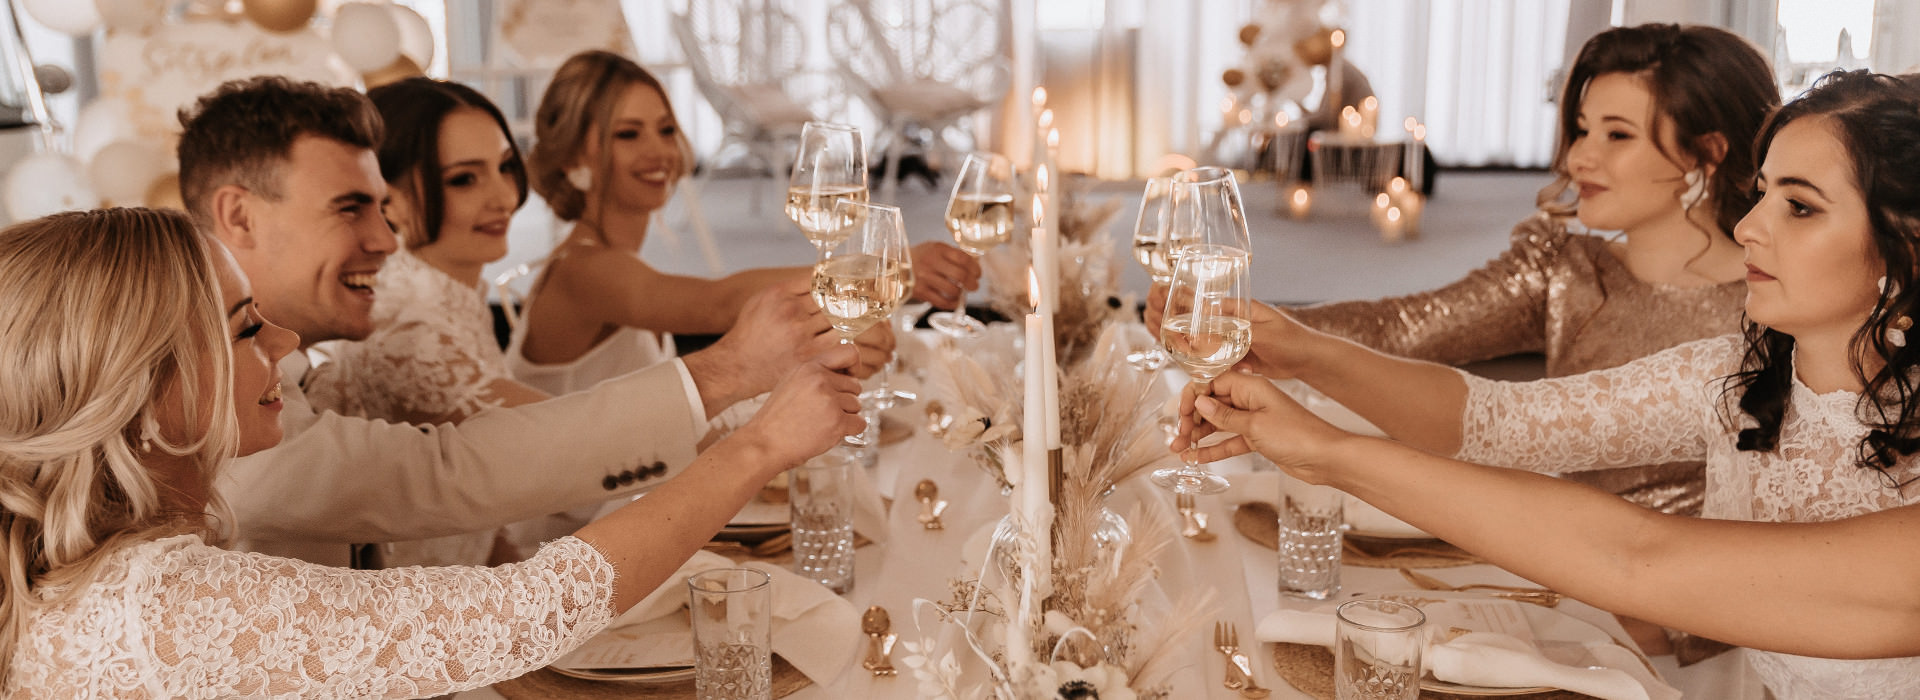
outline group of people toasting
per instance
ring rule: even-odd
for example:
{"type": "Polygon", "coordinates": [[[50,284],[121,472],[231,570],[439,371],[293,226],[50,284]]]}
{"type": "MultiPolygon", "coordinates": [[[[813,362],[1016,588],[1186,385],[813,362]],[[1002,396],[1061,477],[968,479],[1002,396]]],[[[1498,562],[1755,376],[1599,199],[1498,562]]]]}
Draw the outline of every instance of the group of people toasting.
{"type": "MultiPolygon", "coordinates": [[[[188,213],[123,208],[58,214],[0,231],[0,506],[0,679],[6,693],[40,697],[432,696],[494,683],[552,663],[663,582],[772,477],[864,429],[857,379],[885,365],[894,341],[883,323],[843,344],[809,294],[811,268],[754,269],[714,280],[663,274],[639,259],[649,222],[693,164],[660,82],[616,54],[586,52],[559,68],[536,112],[534,146],[523,155],[496,107],[468,87],[419,77],[363,93],[266,76],[224,84],[181,115],[180,180],[188,213]],[[541,264],[508,349],[493,342],[480,269],[504,255],[506,224],[533,191],[573,227],[541,264]],[[758,396],[758,409],[706,442],[723,410],[758,396]],[[671,333],[720,334],[713,346],[675,357],[671,333]],[[583,520],[644,489],[648,497],[583,520]]],[[[1585,46],[1564,90],[1556,180],[1505,255],[1458,284],[1414,298],[1303,309],[1251,308],[1253,350],[1205,396],[1189,391],[1175,448],[1203,460],[1257,450],[1296,476],[1340,487],[1511,570],[1610,610],[1746,647],[1778,697],[1906,697],[1919,689],[1920,622],[1920,556],[1905,540],[1920,431],[1910,330],[1920,286],[1920,82],[1862,72],[1835,74],[1781,107],[1765,61],[1743,41],[1715,29],[1653,25],[1606,31],[1585,46]],[[1394,440],[1351,437],[1319,421],[1258,376],[1303,379],[1380,425],[1394,440]],[[1496,384],[1435,364],[1544,349],[1553,378],[1496,384]],[[1529,472],[1601,471],[1602,490],[1529,472]],[[1218,430],[1236,436],[1203,448],[1191,441],[1218,430]]],[[[914,296],[948,309],[978,283],[978,263],[947,244],[922,244],[907,254],[914,296]]]]}

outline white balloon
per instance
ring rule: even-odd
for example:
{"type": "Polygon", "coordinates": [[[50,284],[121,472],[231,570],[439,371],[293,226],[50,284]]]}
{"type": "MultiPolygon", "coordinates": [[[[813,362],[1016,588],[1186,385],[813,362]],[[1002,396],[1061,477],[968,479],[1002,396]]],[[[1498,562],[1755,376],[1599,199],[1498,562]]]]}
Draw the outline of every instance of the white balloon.
{"type": "Polygon", "coordinates": [[[424,68],[431,64],[435,53],[435,38],[430,25],[426,19],[417,12],[405,6],[396,4],[388,6],[400,31],[400,45],[402,54],[413,60],[415,64],[424,68]]]}
{"type": "Polygon", "coordinates": [[[20,160],[8,173],[4,186],[4,199],[8,214],[17,222],[63,211],[97,208],[101,200],[91,187],[78,161],[67,155],[56,153],[36,153],[20,160]]]}
{"type": "Polygon", "coordinates": [[[389,65],[401,56],[401,32],[399,23],[385,5],[360,2],[343,4],[334,16],[332,27],[332,42],[336,52],[350,67],[361,73],[373,72],[389,65]]]}
{"type": "Polygon", "coordinates": [[[77,37],[91,35],[102,23],[102,17],[91,0],[24,0],[25,9],[33,18],[51,29],[77,37]]]}
{"type": "Polygon", "coordinates": [[[87,170],[92,185],[101,198],[115,205],[139,205],[153,182],[172,169],[171,159],[164,149],[148,141],[117,141],[101,148],[89,164],[87,170]]]}
{"type": "Polygon", "coordinates": [[[125,99],[117,97],[100,97],[86,104],[78,113],[73,130],[74,154],[83,162],[89,162],[99,150],[110,143],[134,138],[138,134],[132,118],[132,107],[125,99]]]}
{"type": "Polygon", "coordinates": [[[96,10],[105,26],[109,31],[126,32],[144,32],[162,20],[167,8],[167,0],[93,0],[96,10]]]}

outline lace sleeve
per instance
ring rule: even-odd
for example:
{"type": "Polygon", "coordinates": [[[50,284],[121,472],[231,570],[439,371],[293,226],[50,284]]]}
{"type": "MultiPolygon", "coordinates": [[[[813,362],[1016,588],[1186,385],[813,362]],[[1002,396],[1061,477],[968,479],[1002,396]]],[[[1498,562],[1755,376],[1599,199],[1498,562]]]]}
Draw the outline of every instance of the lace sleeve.
{"type": "Polygon", "coordinates": [[[1496,382],[1460,372],[1469,386],[1457,459],[1542,472],[1564,472],[1705,459],[1709,440],[1726,431],[1719,413],[1721,378],[1733,372],[1738,360],[1740,338],[1729,336],[1688,343],[1619,367],[1573,376],[1527,382],[1496,382]]]}
{"type": "Polygon", "coordinates": [[[552,662],[604,628],[610,620],[614,568],[601,553],[577,537],[555,540],[526,562],[494,568],[456,567],[356,571],[210,547],[189,536],[134,546],[138,555],[119,562],[118,587],[105,578],[65,608],[36,617],[32,653],[16,655],[12,687],[64,690],[56,696],[253,697],[413,697],[438,695],[507,680],[552,662]]]}
{"type": "Polygon", "coordinates": [[[477,337],[450,317],[405,318],[380,328],[364,341],[338,344],[333,360],[315,369],[308,378],[307,391],[317,408],[388,421],[433,422],[467,416],[498,403],[487,390],[494,381],[507,378],[503,358],[488,338],[477,337]]]}
{"type": "Polygon", "coordinates": [[[1436,290],[1376,300],[1339,302],[1288,310],[1301,323],[1389,354],[1451,365],[1461,364],[1545,349],[1550,260],[1563,252],[1567,234],[1537,215],[1515,227],[1510,248],[1466,277],[1436,290]]]}

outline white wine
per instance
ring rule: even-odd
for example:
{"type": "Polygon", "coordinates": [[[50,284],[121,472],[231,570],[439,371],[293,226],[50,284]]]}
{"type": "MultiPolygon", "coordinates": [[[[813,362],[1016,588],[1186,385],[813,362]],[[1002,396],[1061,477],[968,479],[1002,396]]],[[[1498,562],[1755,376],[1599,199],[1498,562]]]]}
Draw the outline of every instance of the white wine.
{"type": "Polygon", "coordinates": [[[984,254],[987,250],[1010,240],[1013,228],[1012,194],[956,194],[951,200],[945,216],[945,222],[959,247],[976,256],[984,254]]]}
{"type": "Polygon", "coordinates": [[[843,200],[865,203],[868,199],[868,189],[860,185],[825,185],[817,186],[790,186],[785,207],[785,215],[797,225],[807,238],[818,246],[824,247],[844,238],[849,227],[854,223],[850,217],[835,213],[835,207],[843,200]]]}
{"type": "Polygon", "coordinates": [[[1154,281],[1163,283],[1173,275],[1172,265],[1163,242],[1157,238],[1135,238],[1132,245],[1132,253],[1136,262],[1146,269],[1154,281]]]}
{"type": "Polygon", "coordinates": [[[897,261],[863,254],[831,258],[816,265],[812,285],[812,294],[834,328],[848,338],[859,335],[873,325],[887,318],[907,295],[908,288],[904,275],[911,274],[910,268],[897,261]]]}
{"type": "Polygon", "coordinates": [[[1161,331],[1161,342],[1170,357],[1193,377],[1208,380],[1218,376],[1241,360],[1249,350],[1252,337],[1250,320],[1233,317],[1216,317],[1203,319],[1197,329],[1190,315],[1166,318],[1161,331]]]}

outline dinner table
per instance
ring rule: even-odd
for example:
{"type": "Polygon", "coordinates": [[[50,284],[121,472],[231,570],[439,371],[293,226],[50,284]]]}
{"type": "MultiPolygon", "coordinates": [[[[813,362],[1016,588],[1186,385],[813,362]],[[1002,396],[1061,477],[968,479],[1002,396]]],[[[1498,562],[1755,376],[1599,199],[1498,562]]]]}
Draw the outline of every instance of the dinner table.
{"type": "MultiPolygon", "coordinates": [[[[997,483],[970,459],[929,434],[927,407],[934,398],[906,371],[894,385],[919,396],[886,411],[887,434],[867,469],[868,480],[884,504],[884,532],[871,534],[857,550],[854,585],[843,596],[856,612],[880,605],[890,613],[892,631],[905,643],[932,637],[938,624],[926,613],[916,615],[916,602],[952,599],[956,582],[984,574],[983,551],[990,530],[1008,513],[1009,500],[997,483]],[[938,486],[938,498],[946,502],[939,529],[924,527],[915,488],[927,479],[938,486]]],[[[1279,493],[1248,493],[1246,483],[1276,483],[1277,469],[1254,454],[1216,462],[1210,467],[1240,485],[1224,494],[1196,496],[1194,510],[1205,518],[1210,537],[1179,537],[1158,556],[1158,579],[1143,598],[1142,612],[1166,612],[1172,599],[1192,595],[1210,596],[1212,614],[1174,642],[1179,663],[1170,678],[1169,698],[1246,698],[1228,685],[1227,663],[1215,647],[1216,622],[1232,626],[1250,658],[1254,681],[1280,700],[1330,699],[1331,691],[1321,685],[1330,669],[1312,670],[1296,649],[1258,640],[1260,622],[1280,610],[1309,610],[1323,604],[1279,594],[1278,556],[1271,543],[1260,543],[1241,508],[1272,507],[1279,493]],[[1302,673],[1324,678],[1296,683],[1302,673]]],[[[794,700],[920,697],[920,683],[906,663],[904,643],[892,651],[896,675],[875,675],[862,668],[866,637],[857,624],[811,631],[824,639],[860,639],[842,669],[779,689],[794,700]]],[[[1691,698],[1761,699],[1763,692],[1737,650],[1681,670],[1670,655],[1642,657],[1661,677],[1691,698]]],[[[1183,524],[1172,493],[1149,483],[1144,471],[1116,486],[1107,504],[1114,512],[1133,518],[1160,518],[1176,532],[1183,524]]],[[[1532,587],[1539,584],[1469,557],[1443,561],[1419,555],[1404,560],[1408,567],[1448,583],[1532,587]]],[[[1340,597],[1345,598],[1413,589],[1390,556],[1377,561],[1342,564],[1340,597]]],[[[1551,611],[1591,626],[1639,656],[1640,649],[1615,615],[1565,597],[1551,611]]],[[[693,697],[691,680],[682,681],[680,692],[640,683],[605,680],[580,697],[693,697]]],[[[567,696],[525,678],[458,694],[459,700],[484,700],[567,696]]],[[[1422,697],[1503,696],[1559,700],[1587,696],[1514,692],[1485,688],[1472,692],[1422,697]]],[[[1184,375],[1164,370],[1169,388],[1185,382],[1184,375]]],[[[1153,634],[1156,626],[1147,624],[1141,634],[1153,634]]]]}

